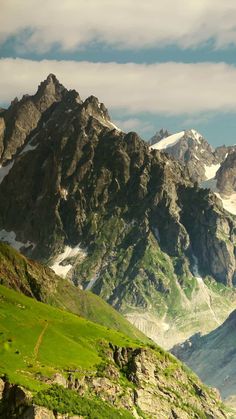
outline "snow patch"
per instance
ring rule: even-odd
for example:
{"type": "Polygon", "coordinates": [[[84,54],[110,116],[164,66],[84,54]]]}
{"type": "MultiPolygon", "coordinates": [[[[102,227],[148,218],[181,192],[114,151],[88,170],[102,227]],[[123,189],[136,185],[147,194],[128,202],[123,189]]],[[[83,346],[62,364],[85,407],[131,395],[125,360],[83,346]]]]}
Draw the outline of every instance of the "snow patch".
{"type": "Polygon", "coordinates": [[[65,246],[64,251],[56,257],[53,263],[50,267],[56,274],[64,278],[65,278],[67,274],[73,266],[69,263],[62,263],[68,258],[72,258],[77,256],[81,253],[81,256],[86,256],[86,254],[81,248],[79,244],[77,246],[73,247],[73,248],[69,246],[65,246]]]}
{"type": "Polygon", "coordinates": [[[200,144],[201,144],[200,138],[201,140],[202,136],[202,135],[197,132],[196,130],[192,129],[190,130],[195,140],[200,144]]]}
{"type": "Polygon", "coordinates": [[[223,207],[226,210],[232,214],[236,215],[236,193],[231,194],[229,197],[222,197],[219,193],[215,193],[218,198],[222,201],[223,207]]]}
{"type": "Polygon", "coordinates": [[[94,278],[91,279],[85,289],[86,290],[88,291],[89,290],[93,287],[97,280],[99,276],[99,274],[96,274],[94,278]]]}
{"type": "Polygon", "coordinates": [[[28,241],[25,243],[21,242],[16,240],[16,235],[14,231],[12,231],[8,232],[4,229],[0,231],[0,241],[2,241],[7,243],[17,250],[19,251],[22,247],[27,248],[31,246],[32,246],[33,249],[35,246],[35,244],[29,241],[28,241]]]}
{"type": "Polygon", "coordinates": [[[209,180],[215,178],[216,173],[219,168],[220,168],[220,164],[215,164],[208,166],[209,165],[205,165],[205,175],[207,180],[209,180]]]}
{"type": "Polygon", "coordinates": [[[117,127],[114,123],[110,122],[109,123],[110,125],[118,131],[121,131],[121,129],[117,127]]]}
{"type": "MultiPolygon", "coordinates": [[[[168,148],[169,147],[171,147],[178,143],[181,138],[185,135],[188,137],[193,138],[199,144],[201,144],[201,141],[202,135],[197,132],[196,130],[192,129],[189,131],[182,131],[164,138],[160,141],[155,144],[150,146],[151,149],[164,150],[168,148]]],[[[196,149],[198,149],[198,146],[196,146],[196,149]]]]}
{"type": "Polygon", "coordinates": [[[185,132],[186,131],[181,131],[181,132],[174,134],[163,139],[157,143],[153,145],[150,146],[151,149],[162,150],[163,150],[174,145],[178,143],[180,139],[184,136],[185,132]]]}
{"type": "Polygon", "coordinates": [[[32,142],[30,141],[23,149],[20,153],[19,155],[21,155],[29,151],[31,151],[37,148],[39,144],[33,145],[29,144],[32,142]]]}
{"type": "Polygon", "coordinates": [[[5,166],[1,166],[0,164],[0,184],[2,183],[3,179],[7,176],[14,164],[14,161],[12,161],[12,162],[5,166]]]}
{"type": "Polygon", "coordinates": [[[95,116],[96,119],[104,126],[113,130],[114,129],[118,130],[116,131],[121,131],[121,129],[120,129],[114,124],[110,121],[108,120],[103,116],[102,118],[98,116],[95,116]]]}

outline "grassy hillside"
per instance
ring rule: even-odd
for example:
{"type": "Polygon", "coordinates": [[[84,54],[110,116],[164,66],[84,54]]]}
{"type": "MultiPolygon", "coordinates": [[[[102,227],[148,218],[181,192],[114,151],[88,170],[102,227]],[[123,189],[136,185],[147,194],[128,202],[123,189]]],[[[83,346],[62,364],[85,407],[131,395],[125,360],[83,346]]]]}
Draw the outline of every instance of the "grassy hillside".
{"type": "Polygon", "coordinates": [[[146,336],[133,326],[114,309],[107,303],[93,293],[80,290],[67,280],[57,276],[51,269],[27,258],[8,245],[0,242],[0,283],[21,292],[38,300],[79,315],[95,322],[122,332],[134,339],[138,339],[147,342],[151,341],[146,336]]]}
{"type": "Polygon", "coordinates": [[[173,357],[157,347],[146,347],[139,342],[131,339],[119,332],[91,322],[85,319],[36,301],[0,285],[0,376],[7,375],[10,382],[19,384],[32,391],[35,402],[63,413],[84,414],[86,418],[132,418],[134,411],[144,418],[157,418],[157,411],[163,418],[171,417],[170,413],[174,411],[186,415],[181,417],[208,417],[206,412],[215,412],[215,417],[223,418],[221,403],[215,399],[214,393],[202,385],[196,376],[185,369],[182,364],[173,357]],[[66,380],[71,371],[74,379],[80,382],[79,390],[73,391],[54,384],[56,374],[66,380]],[[150,399],[146,402],[147,394],[150,399]],[[124,406],[127,410],[123,411],[124,406]]]}
{"type": "Polygon", "coordinates": [[[1,302],[0,306],[1,344],[1,355],[0,374],[7,373],[11,381],[34,388],[38,388],[37,375],[50,376],[59,370],[60,371],[79,369],[84,372],[95,373],[96,367],[102,360],[100,353],[104,340],[120,346],[136,346],[137,342],[131,340],[126,336],[116,331],[91,322],[85,319],[28,298],[21,294],[0,286],[0,294],[1,302]]]}

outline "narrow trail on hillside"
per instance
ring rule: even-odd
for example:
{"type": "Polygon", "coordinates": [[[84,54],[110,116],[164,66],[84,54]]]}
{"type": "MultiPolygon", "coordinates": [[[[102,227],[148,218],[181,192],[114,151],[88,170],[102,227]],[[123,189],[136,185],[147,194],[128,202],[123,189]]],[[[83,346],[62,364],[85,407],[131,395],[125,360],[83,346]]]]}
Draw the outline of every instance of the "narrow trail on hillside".
{"type": "Polygon", "coordinates": [[[37,358],[40,346],[42,342],[42,340],[48,326],[48,323],[46,323],[38,338],[34,348],[33,354],[34,352],[34,360],[37,360],[37,358]]]}

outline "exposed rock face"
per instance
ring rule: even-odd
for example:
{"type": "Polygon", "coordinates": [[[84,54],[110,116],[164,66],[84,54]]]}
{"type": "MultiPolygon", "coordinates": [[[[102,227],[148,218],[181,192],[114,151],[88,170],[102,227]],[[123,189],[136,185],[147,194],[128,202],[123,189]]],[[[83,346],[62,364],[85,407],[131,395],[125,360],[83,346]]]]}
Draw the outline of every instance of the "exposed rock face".
{"type": "MultiPolygon", "coordinates": [[[[107,362],[104,366],[102,372],[98,370],[96,376],[87,376],[76,378],[70,372],[67,382],[66,387],[81,396],[90,397],[94,395],[118,409],[125,409],[131,413],[134,418],[138,419],[144,417],[155,419],[185,419],[197,417],[217,419],[226,418],[225,410],[221,403],[220,399],[214,390],[203,387],[199,379],[185,370],[181,363],[169,355],[151,349],[118,347],[111,344],[107,356],[107,362]],[[121,376],[126,377],[126,385],[122,385],[121,376]]],[[[82,419],[83,416],[64,413],[62,414],[34,404],[31,396],[22,388],[5,383],[3,403],[3,410],[4,418],[9,419],[17,418],[22,419],[64,419],[69,418],[82,419]]],[[[56,379],[58,384],[58,375],[56,379]]]]}
{"type": "MultiPolygon", "coordinates": [[[[215,398],[214,391],[203,390],[200,383],[195,381],[196,377],[192,381],[188,379],[183,369],[173,360],[173,364],[170,368],[170,359],[166,358],[159,362],[155,352],[148,349],[137,349],[116,347],[111,345],[113,352],[113,359],[118,366],[125,374],[129,382],[133,383],[135,387],[133,391],[128,391],[120,400],[121,406],[132,411],[132,406],[149,417],[154,419],[165,418],[177,418],[186,419],[193,416],[192,409],[199,412],[204,412],[205,417],[214,418],[226,417],[223,410],[216,409],[217,404],[216,400],[211,402],[209,396],[215,398]],[[188,406],[184,403],[188,396],[188,406]]],[[[122,389],[111,381],[112,377],[114,382],[114,370],[111,363],[104,372],[105,377],[85,381],[92,391],[101,396],[101,395],[108,401],[112,401],[118,407],[116,395],[122,394],[122,389]]]]}
{"type": "Polygon", "coordinates": [[[227,157],[222,164],[216,175],[217,183],[217,188],[219,189],[220,193],[227,196],[232,194],[236,192],[236,151],[229,153],[227,157]]]}
{"type": "Polygon", "coordinates": [[[207,335],[202,336],[199,334],[195,335],[180,345],[175,346],[172,350],[174,354],[196,372],[206,384],[211,385],[218,388],[223,398],[228,400],[235,395],[236,389],[235,359],[236,355],[235,345],[236,339],[236,311],[234,311],[222,325],[207,335]]]}
{"type": "Polygon", "coordinates": [[[46,80],[40,84],[37,93],[33,96],[25,95],[19,102],[16,98],[12,103],[8,110],[5,111],[0,114],[0,164],[6,164],[8,160],[10,160],[24,144],[27,138],[44,118],[44,113],[50,109],[54,104],[62,99],[66,91],[66,90],[58,81],[54,75],[50,74],[46,80]]]}
{"type": "MultiPolygon", "coordinates": [[[[203,192],[193,185],[182,165],[158,150],[152,150],[134,133],[124,134],[113,125],[105,107],[93,96],[82,102],[76,92],[50,86],[50,101],[37,98],[40,109],[44,109],[54,96],[55,89],[60,89],[53,104],[43,115],[43,123],[38,123],[33,135],[29,134],[25,139],[25,145],[21,153],[14,156],[14,163],[0,185],[0,228],[9,232],[14,231],[19,242],[33,244],[20,250],[31,256],[52,263],[55,256],[64,251],[65,244],[73,248],[79,244],[86,252],[85,258],[64,258],[61,263],[69,266],[68,275],[75,284],[94,291],[124,313],[141,310],[150,312],[169,323],[181,312],[181,316],[190,315],[192,294],[197,287],[192,275],[193,255],[198,257],[200,271],[227,285],[231,285],[235,274],[235,222],[224,212],[220,203],[208,190],[203,192]]],[[[218,307],[221,320],[225,319],[232,306],[228,300],[223,309],[218,307]]],[[[203,140],[197,137],[185,141],[199,141],[200,148],[203,140]]],[[[58,84],[53,78],[53,86],[58,84]]],[[[214,320],[210,327],[216,326],[214,320]]],[[[202,307],[196,310],[201,313],[202,307]]]]}

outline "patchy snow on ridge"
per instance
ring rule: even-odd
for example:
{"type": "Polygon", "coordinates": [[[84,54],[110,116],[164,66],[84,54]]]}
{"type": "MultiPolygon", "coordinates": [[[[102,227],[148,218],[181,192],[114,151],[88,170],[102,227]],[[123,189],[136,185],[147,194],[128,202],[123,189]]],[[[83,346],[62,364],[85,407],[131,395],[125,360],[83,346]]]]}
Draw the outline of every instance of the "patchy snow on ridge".
{"type": "Polygon", "coordinates": [[[82,248],[78,245],[74,247],[73,248],[69,246],[65,246],[64,251],[56,257],[53,263],[50,267],[56,274],[64,278],[65,278],[67,274],[73,266],[69,263],[62,263],[68,258],[72,258],[77,256],[80,254],[85,257],[86,253],[81,249],[82,248]]]}
{"type": "Polygon", "coordinates": [[[117,127],[114,123],[110,122],[109,123],[111,126],[112,127],[118,131],[121,131],[121,129],[117,127]]]}
{"type": "Polygon", "coordinates": [[[6,175],[7,176],[14,164],[14,161],[12,161],[12,162],[6,165],[7,166],[1,166],[0,164],[0,185],[2,182],[6,175]]]}
{"type": "Polygon", "coordinates": [[[219,193],[215,193],[218,198],[222,201],[223,207],[226,210],[232,214],[236,215],[236,193],[231,194],[229,197],[222,197],[219,193]]]}
{"type": "Polygon", "coordinates": [[[20,153],[19,155],[21,155],[29,151],[33,150],[37,148],[39,144],[33,145],[29,144],[32,142],[29,142],[23,149],[20,153]]]}
{"type": "MultiPolygon", "coordinates": [[[[164,150],[177,144],[181,138],[185,135],[195,140],[199,144],[201,144],[200,138],[201,140],[202,136],[202,135],[192,128],[191,130],[187,131],[182,131],[164,138],[158,142],[150,146],[151,149],[164,150]]],[[[196,146],[197,150],[198,146],[196,146]]]]}
{"type": "Polygon", "coordinates": [[[193,135],[195,140],[200,144],[201,144],[200,138],[201,140],[202,136],[202,135],[195,130],[193,129],[190,130],[193,135]]]}
{"type": "Polygon", "coordinates": [[[233,193],[229,196],[221,195],[217,187],[217,181],[218,180],[213,177],[203,182],[199,185],[204,189],[210,189],[221,201],[224,209],[228,211],[230,213],[234,215],[236,215],[236,193],[233,193]]]}
{"type": "Polygon", "coordinates": [[[8,244],[17,250],[19,250],[23,247],[27,248],[28,247],[32,246],[34,248],[35,246],[36,245],[29,241],[25,243],[21,242],[16,240],[16,235],[14,231],[12,231],[8,232],[4,229],[0,231],[0,241],[6,242],[8,244]]]}
{"type": "Polygon", "coordinates": [[[162,140],[155,144],[150,146],[151,149],[162,150],[163,150],[174,145],[178,143],[180,139],[184,136],[185,132],[186,131],[181,131],[181,132],[171,135],[162,139],[162,140]]]}
{"type": "Polygon", "coordinates": [[[214,179],[217,171],[220,167],[220,164],[214,164],[209,166],[205,165],[205,175],[207,180],[214,179]]]}

